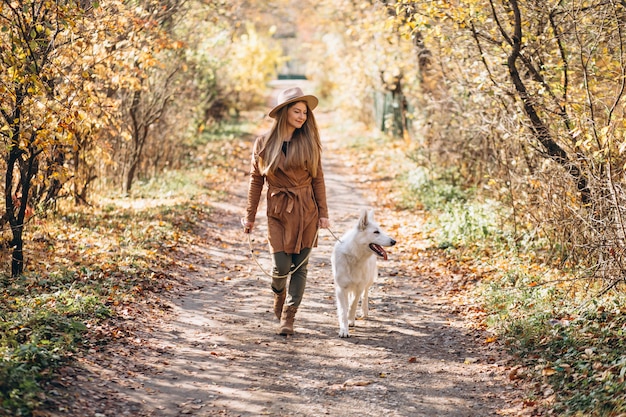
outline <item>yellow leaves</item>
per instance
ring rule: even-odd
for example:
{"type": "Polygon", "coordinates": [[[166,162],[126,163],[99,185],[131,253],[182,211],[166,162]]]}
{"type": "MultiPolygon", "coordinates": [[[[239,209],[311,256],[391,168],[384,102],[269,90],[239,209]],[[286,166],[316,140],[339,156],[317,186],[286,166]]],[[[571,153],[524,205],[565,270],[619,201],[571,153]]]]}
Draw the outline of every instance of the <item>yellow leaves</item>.
{"type": "Polygon", "coordinates": [[[8,68],[5,71],[6,74],[11,81],[18,81],[18,74],[19,74],[18,70],[16,66],[12,66],[8,68]]]}

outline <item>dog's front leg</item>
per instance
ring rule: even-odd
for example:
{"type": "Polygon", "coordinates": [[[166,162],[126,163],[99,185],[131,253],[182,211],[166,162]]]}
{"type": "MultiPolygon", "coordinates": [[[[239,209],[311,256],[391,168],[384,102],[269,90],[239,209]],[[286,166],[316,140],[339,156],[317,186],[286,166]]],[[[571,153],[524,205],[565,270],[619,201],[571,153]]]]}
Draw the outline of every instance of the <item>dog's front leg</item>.
{"type": "Polygon", "coordinates": [[[348,320],[350,328],[355,326],[356,318],[356,309],[357,311],[359,301],[361,297],[359,292],[355,292],[349,301],[350,305],[350,311],[349,309],[348,320]]]}
{"type": "Polygon", "coordinates": [[[336,288],[336,292],[337,314],[339,326],[339,337],[346,338],[344,337],[349,337],[348,322],[348,296],[347,291],[337,286],[336,288]]]}

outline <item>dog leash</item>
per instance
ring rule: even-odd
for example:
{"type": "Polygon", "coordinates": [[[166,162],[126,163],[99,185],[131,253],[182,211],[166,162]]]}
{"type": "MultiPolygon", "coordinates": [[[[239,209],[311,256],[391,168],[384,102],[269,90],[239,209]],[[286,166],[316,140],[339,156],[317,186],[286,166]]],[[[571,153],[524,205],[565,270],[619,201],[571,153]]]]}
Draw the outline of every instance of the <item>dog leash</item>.
{"type": "Polygon", "coordinates": [[[338,238],[337,237],[330,228],[326,228],[337,242],[342,243],[342,241],[338,238]]]}
{"type": "MultiPolygon", "coordinates": [[[[299,265],[292,269],[285,275],[274,275],[267,272],[259,262],[257,258],[254,253],[252,246],[252,242],[251,233],[247,233],[248,236],[249,248],[251,256],[257,265],[265,275],[273,279],[275,278],[277,279],[286,278],[290,275],[297,271],[304,263],[308,261],[312,252],[313,251],[309,251],[309,253],[303,261],[299,265]]],[[[341,240],[337,238],[330,228],[326,228],[337,241],[341,243],[341,240]]],[[[319,234],[319,229],[317,229],[315,238],[317,241],[319,234]]]]}
{"type": "MultiPolygon", "coordinates": [[[[253,250],[252,245],[251,233],[247,233],[248,237],[250,253],[253,259],[258,266],[265,275],[273,279],[277,279],[286,278],[290,275],[297,271],[303,264],[307,262],[310,257],[312,251],[309,251],[308,255],[303,260],[301,263],[284,275],[274,275],[267,272],[258,261],[255,255],[253,250]]],[[[318,236],[319,229],[317,230],[315,240],[318,236]]]]}

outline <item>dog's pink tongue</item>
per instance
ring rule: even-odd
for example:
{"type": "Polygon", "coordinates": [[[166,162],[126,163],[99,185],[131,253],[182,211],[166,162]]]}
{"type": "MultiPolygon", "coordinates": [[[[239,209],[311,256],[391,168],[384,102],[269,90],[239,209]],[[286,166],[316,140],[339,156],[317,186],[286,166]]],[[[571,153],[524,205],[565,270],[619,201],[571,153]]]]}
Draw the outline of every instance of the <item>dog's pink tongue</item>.
{"type": "Polygon", "coordinates": [[[384,250],[382,246],[375,244],[371,243],[373,244],[370,244],[370,247],[374,252],[385,260],[389,259],[388,258],[386,251],[384,250]]]}

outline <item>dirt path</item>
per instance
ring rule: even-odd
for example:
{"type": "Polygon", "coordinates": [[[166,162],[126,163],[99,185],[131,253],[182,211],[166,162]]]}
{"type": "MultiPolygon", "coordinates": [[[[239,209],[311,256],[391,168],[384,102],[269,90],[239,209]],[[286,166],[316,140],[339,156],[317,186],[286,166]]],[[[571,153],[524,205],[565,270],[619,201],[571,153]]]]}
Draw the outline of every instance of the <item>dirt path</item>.
{"type": "MultiPolygon", "coordinates": [[[[85,383],[82,394],[102,397],[93,411],[94,416],[320,416],[460,416],[520,415],[520,409],[511,405],[516,391],[507,378],[503,359],[483,343],[486,336],[475,330],[469,330],[430,272],[427,242],[419,253],[412,252],[402,243],[420,238],[420,218],[405,217],[377,207],[375,200],[367,197],[367,184],[361,184],[357,169],[348,170],[334,150],[337,138],[325,137],[325,170],[333,231],[339,236],[355,222],[361,207],[373,207],[380,223],[399,243],[389,250],[390,261],[379,263],[379,278],[371,290],[371,319],[358,321],[350,339],[338,339],[330,261],[334,238],[325,230],[320,233],[320,243],[310,262],[308,287],[296,320],[296,336],[287,338],[275,335],[276,321],[271,310],[272,296],[267,278],[249,256],[248,242],[238,226],[245,202],[246,177],[234,178],[230,201],[213,204],[212,220],[201,226],[201,239],[178,262],[194,266],[174,274],[184,274],[189,285],[172,304],[171,314],[136,332],[134,348],[121,355],[99,354],[85,361],[85,370],[77,377],[85,383]]],[[[254,244],[259,261],[269,270],[269,256],[265,250],[265,222],[261,206],[254,244]]]]}

